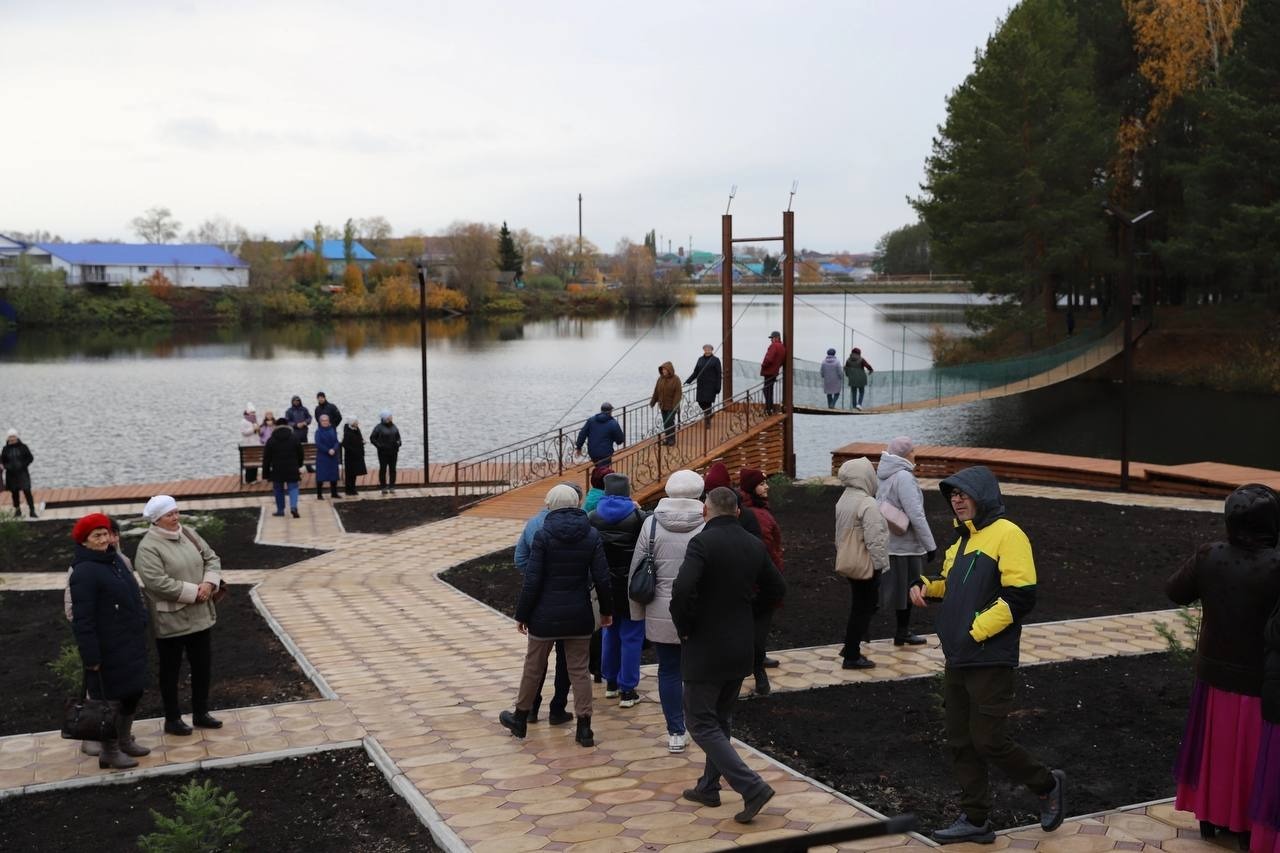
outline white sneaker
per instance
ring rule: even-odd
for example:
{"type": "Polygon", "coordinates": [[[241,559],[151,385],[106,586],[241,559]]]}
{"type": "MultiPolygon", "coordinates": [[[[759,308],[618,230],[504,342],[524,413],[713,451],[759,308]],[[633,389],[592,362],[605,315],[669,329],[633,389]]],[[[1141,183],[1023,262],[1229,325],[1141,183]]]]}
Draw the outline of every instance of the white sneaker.
{"type": "Polygon", "coordinates": [[[687,736],[684,732],[677,734],[669,734],[668,739],[668,749],[670,753],[682,753],[685,748],[687,740],[687,736]]]}
{"type": "Polygon", "coordinates": [[[618,698],[620,691],[616,688],[607,688],[604,694],[605,698],[618,698]]]}
{"type": "Polygon", "coordinates": [[[637,691],[633,690],[623,690],[620,695],[620,699],[619,706],[623,708],[631,708],[639,702],[639,696],[637,691]]]}

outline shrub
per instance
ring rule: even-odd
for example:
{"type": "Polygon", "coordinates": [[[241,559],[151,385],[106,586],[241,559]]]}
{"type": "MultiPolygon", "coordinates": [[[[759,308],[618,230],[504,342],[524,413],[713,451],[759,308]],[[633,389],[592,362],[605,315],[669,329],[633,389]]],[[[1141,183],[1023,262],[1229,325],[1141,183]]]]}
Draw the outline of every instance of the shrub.
{"type": "Polygon", "coordinates": [[[375,302],[368,297],[361,286],[361,292],[345,290],[334,297],[332,301],[332,313],[337,316],[358,316],[372,313],[376,306],[375,302]]]}
{"type": "Polygon", "coordinates": [[[81,691],[84,671],[77,645],[71,639],[62,643],[58,656],[46,664],[62,684],[67,695],[76,695],[81,691]]]}
{"type": "Polygon", "coordinates": [[[793,485],[793,481],[784,474],[778,473],[767,477],[770,498],[775,500],[785,498],[790,491],[793,485]]]}
{"type": "Polygon", "coordinates": [[[28,539],[30,535],[29,529],[19,517],[11,513],[6,509],[0,509],[0,555],[6,564],[12,563],[16,558],[17,551],[20,545],[28,539]]]}
{"type": "Polygon", "coordinates": [[[224,533],[226,528],[225,521],[220,517],[212,515],[191,515],[186,517],[185,521],[191,527],[203,538],[207,540],[220,538],[224,533]]]}
{"type": "Polygon", "coordinates": [[[522,313],[524,309],[524,304],[516,295],[505,294],[495,295],[486,299],[483,305],[483,312],[488,314],[509,313],[522,313]]]}
{"type": "Polygon", "coordinates": [[[1200,610],[1184,607],[1178,608],[1177,617],[1181,625],[1181,631],[1162,621],[1153,623],[1156,633],[1165,640],[1169,653],[1174,660],[1186,666],[1194,666],[1196,647],[1200,633],[1202,614],[1200,610]],[[1188,633],[1193,639],[1190,645],[1184,644],[1183,639],[1188,633]]]}
{"type": "Polygon", "coordinates": [[[367,292],[365,287],[364,278],[358,265],[354,263],[350,263],[345,266],[343,277],[343,289],[345,293],[363,297],[367,292]]]}
{"type": "Polygon", "coordinates": [[[291,288],[286,290],[274,290],[264,293],[260,298],[261,309],[266,319],[270,320],[279,319],[296,319],[312,317],[313,311],[311,304],[304,294],[295,289],[291,288]]]}
{"type": "Polygon", "coordinates": [[[450,289],[440,285],[429,283],[427,291],[427,304],[428,310],[438,312],[464,312],[468,310],[469,303],[465,295],[457,290],[450,289]]]}
{"type": "Polygon", "coordinates": [[[178,813],[172,819],[154,810],[150,810],[157,831],[138,837],[138,847],[146,853],[214,853],[218,851],[243,851],[245,847],[238,837],[244,830],[244,825],[251,813],[239,808],[234,792],[223,793],[210,779],[198,784],[193,779],[172,796],[178,813]]]}
{"type": "Polygon", "coordinates": [[[544,274],[540,275],[531,276],[525,279],[525,285],[526,289],[534,290],[553,291],[562,291],[566,288],[563,280],[557,276],[544,274]]]}
{"type": "Polygon", "coordinates": [[[157,269],[148,276],[142,282],[151,296],[167,302],[173,295],[174,285],[161,269],[157,269]]]}

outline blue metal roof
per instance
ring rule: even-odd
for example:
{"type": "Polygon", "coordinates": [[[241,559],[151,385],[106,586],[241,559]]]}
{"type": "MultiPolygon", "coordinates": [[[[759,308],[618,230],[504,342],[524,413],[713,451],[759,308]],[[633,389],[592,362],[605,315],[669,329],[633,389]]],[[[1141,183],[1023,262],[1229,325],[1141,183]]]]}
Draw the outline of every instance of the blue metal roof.
{"type": "MultiPolygon", "coordinates": [[[[327,260],[345,260],[343,240],[337,240],[323,239],[322,256],[327,260]]],[[[353,260],[362,260],[373,261],[377,258],[357,241],[353,245],[353,260]]],[[[314,252],[314,240],[299,240],[302,251],[314,252]]],[[[295,252],[300,247],[295,247],[295,252]]]]}
{"type": "Polygon", "coordinates": [[[157,244],[77,243],[37,243],[33,245],[71,264],[156,266],[249,267],[246,262],[216,246],[199,244],[183,244],[177,245],[157,244]]]}

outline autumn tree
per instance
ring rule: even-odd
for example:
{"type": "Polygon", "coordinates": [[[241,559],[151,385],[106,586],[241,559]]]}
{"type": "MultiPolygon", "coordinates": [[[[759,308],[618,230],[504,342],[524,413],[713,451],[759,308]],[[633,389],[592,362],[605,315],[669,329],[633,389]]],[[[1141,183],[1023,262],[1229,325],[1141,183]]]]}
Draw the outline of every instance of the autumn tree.
{"type": "Polygon", "coordinates": [[[507,272],[514,272],[517,280],[523,279],[523,256],[516,244],[505,220],[498,234],[498,269],[507,272]]]}
{"type": "Polygon", "coordinates": [[[326,280],[330,274],[327,262],[324,256],[325,229],[322,223],[317,222],[313,230],[312,239],[313,243],[312,262],[313,268],[312,277],[314,281],[319,282],[326,280]]]}
{"type": "Polygon", "coordinates": [[[583,239],[581,243],[582,250],[579,254],[579,238],[574,235],[558,235],[547,240],[538,258],[542,263],[542,272],[559,278],[563,281],[569,281],[576,275],[581,279],[593,278],[595,271],[594,257],[598,254],[598,249],[591,241],[583,239]]]}
{"type": "Polygon", "coordinates": [[[131,226],[133,230],[144,242],[156,244],[168,243],[176,240],[180,232],[181,224],[173,216],[169,208],[158,206],[150,208],[143,214],[131,220],[131,226]]]}
{"type": "Polygon", "coordinates": [[[383,256],[387,250],[386,243],[393,237],[393,229],[389,221],[383,216],[366,217],[356,221],[356,232],[359,238],[372,253],[379,257],[383,256]]]}
{"type": "Polygon", "coordinates": [[[929,273],[930,269],[929,236],[928,225],[921,220],[913,224],[900,227],[881,236],[876,245],[877,258],[873,263],[873,268],[878,273],[890,275],[903,275],[929,273]]]}
{"type": "Polygon", "coordinates": [[[354,220],[349,218],[344,224],[343,235],[343,256],[345,262],[349,268],[354,262],[356,235],[354,220]]]}
{"type": "Polygon", "coordinates": [[[781,267],[780,258],[771,255],[766,251],[761,259],[762,271],[762,276],[767,280],[773,280],[781,276],[781,267]]]}
{"type": "Polygon", "coordinates": [[[615,253],[614,273],[619,282],[622,298],[628,305],[633,307],[650,302],[654,285],[655,262],[650,247],[646,245],[637,245],[624,238],[617,245],[615,253]]]}
{"type": "Polygon", "coordinates": [[[187,232],[185,239],[187,243],[215,245],[230,253],[236,254],[242,244],[251,238],[247,229],[224,216],[220,215],[202,221],[196,228],[187,232]]]}
{"type": "Polygon", "coordinates": [[[1026,313],[1041,305],[1046,326],[1051,323],[1060,283],[1083,275],[1106,241],[1099,207],[1106,194],[1100,170],[1109,155],[1107,131],[1116,121],[1098,108],[1091,94],[1093,49],[1077,39],[1077,23],[1060,0],[1026,0],[1014,8],[976,58],[974,70],[948,99],[947,118],[933,144],[920,197],[910,200],[931,233],[930,252],[938,264],[967,275],[978,292],[1005,296],[1026,313]]]}
{"type": "Polygon", "coordinates": [[[452,267],[449,284],[462,293],[473,307],[477,307],[494,288],[493,274],[497,257],[497,230],[492,225],[481,223],[454,222],[445,233],[449,247],[452,267]]]}

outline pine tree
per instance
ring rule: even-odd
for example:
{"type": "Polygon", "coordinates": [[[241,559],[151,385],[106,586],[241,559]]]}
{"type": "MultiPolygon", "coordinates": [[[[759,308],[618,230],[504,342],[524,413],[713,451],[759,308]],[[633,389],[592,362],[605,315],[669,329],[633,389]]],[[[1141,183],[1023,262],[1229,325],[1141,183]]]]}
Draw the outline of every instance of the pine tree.
{"type": "Polygon", "coordinates": [[[498,234],[499,270],[510,272],[515,272],[517,281],[523,279],[523,257],[512,236],[505,220],[498,234]]]}

